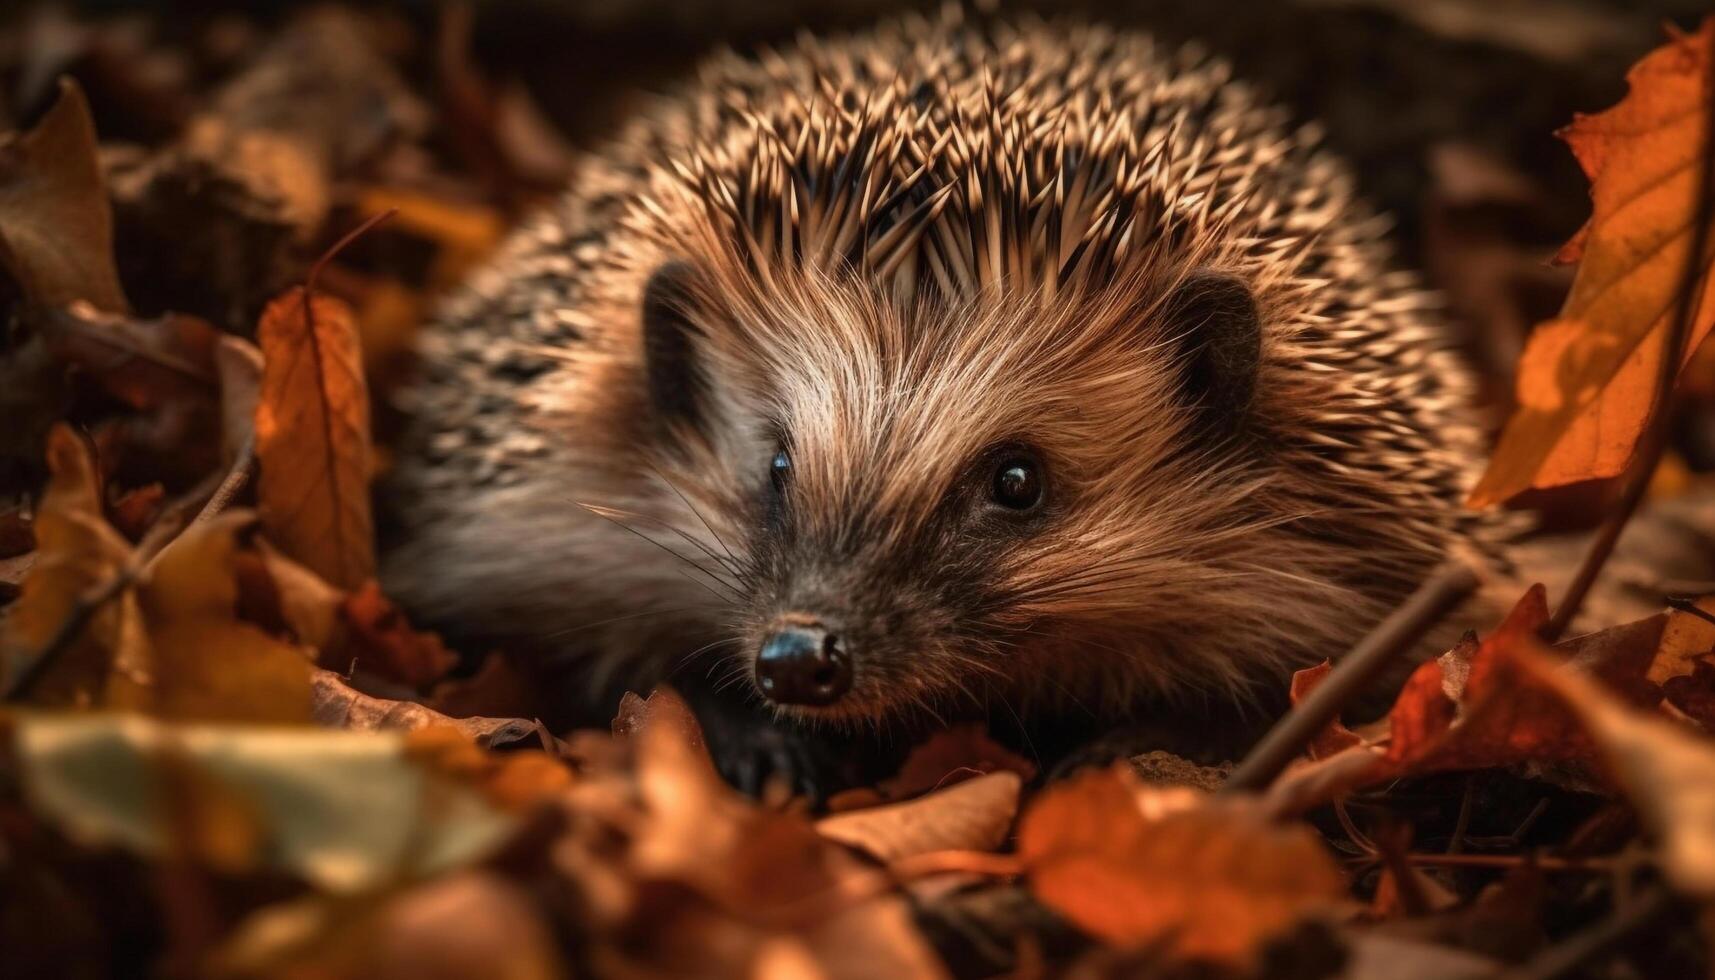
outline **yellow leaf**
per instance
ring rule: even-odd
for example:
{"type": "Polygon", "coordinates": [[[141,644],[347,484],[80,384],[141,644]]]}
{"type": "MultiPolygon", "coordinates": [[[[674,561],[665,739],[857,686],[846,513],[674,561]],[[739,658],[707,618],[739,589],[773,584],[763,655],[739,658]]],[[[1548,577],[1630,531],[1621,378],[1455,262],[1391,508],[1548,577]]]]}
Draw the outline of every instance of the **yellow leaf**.
{"type": "Polygon", "coordinates": [[[153,683],[118,703],[173,718],[284,723],[307,723],[311,716],[311,655],[237,619],[236,534],[255,520],[248,512],[234,511],[190,528],[161,554],[140,597],[153,655],[153,683]]]}
{"type": "MultiPolygon", "coordinates": [[[[1627,98],[1603,113],[1579,117],[1562,132],[1591,181],[1592,216],[1560,256],[1580,262],[1561,316],[1538,326],[1521,358],[1517,378],[1518,407],[1503,432],[1490,466],[1470,496],[1473,507],[1501,502],[1527,490],[1619,475],[1627,466],[1649,412],[1665,339],[1677,310],[1675,300],[1690,259],[1709,99],[1709,62],[1715,39],[1715,18],[1693,35],[1675,38],[1632,67],[1627,98]]],[[[1715,294],[1703,289],[1683,356],[1688,360],[1715,323],[1715,294]]],[[[1706,277],[1709,258],[1697,258],[1706,277]]]]}
{"type": "Polygon", "coordinates": [[[285,553],[336,586],[350,591],[374,575],[375,563],[369,488],[371,457],[369,402],[351,310],[341,301],[296,288],[273,301],[262,316],[257,336],[265,358],[256,422],[257,447],[260,466],[259,507],[267,534],[285,553]]]}
{"type": "MultiPolygon", "coordinates": [[[[119,575],[131,558],[131,547],[102,517],[99,479],[86,445],[67,427],[59,424],[49,434],[47,455],[51,477],[41,501],[35,526],[37,559],[23,582],[19,599],[9,608],[0,632],[0,661],[10,685],[50,645],[83,599],[119,575]]],[[[55,658],[29,695],[37,703],[94,704],[114,666],[131,672],[148,659],[139,646],[143,641],[135,600],[125,593],[100,607],[70,645],[55,658]]]]}

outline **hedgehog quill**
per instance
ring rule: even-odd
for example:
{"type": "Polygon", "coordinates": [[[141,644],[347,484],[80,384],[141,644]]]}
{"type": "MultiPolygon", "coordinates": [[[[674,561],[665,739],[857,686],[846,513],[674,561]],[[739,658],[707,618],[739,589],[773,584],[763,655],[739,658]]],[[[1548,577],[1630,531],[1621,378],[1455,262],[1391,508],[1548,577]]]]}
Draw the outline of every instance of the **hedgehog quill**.
{"type": "Polygon", "coordinates": [[[1445,348],[1435,300],[1393,265],[1382,222],[1356,200],[1349,171],[1213,60],[1098,27],[977,26],[950,15],[797,46],[751,60],[725,54],[584,163],[566,199],[527,226],[430,331],[412,406],[418,429],[394,485],[403,534],[384,560],[387,587],[441,627],[517,653],[598,712],[619,691],[666,680],[688,690],[725,772],[750,789],[773,770],[799,785],[827,789],[826,766],[920,720],[1005,713],[1030,734],[1133,723],[1163,703],[1241,703],[1289,669],[1344,649],[1474,531],[1458,507],[1477,455],[1466,371],[1445,348]]]}

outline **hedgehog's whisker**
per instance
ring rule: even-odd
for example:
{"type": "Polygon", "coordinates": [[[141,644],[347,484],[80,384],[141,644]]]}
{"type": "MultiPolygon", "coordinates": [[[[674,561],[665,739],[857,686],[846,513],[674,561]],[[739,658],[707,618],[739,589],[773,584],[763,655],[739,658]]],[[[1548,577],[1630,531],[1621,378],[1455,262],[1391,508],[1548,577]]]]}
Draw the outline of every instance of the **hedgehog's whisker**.
{"type": "Polygon", "coordinates": [[[647,535],[609,513],[603,507],[578,502],[578,505],[591,513],[608,521],[656,547],[693,569],[703,574],[731,594],[723,595],[707,584],[695,579],[690,579],[708,590],[724,602],[735,602],[741,599],[742,595],[736,584],[728,580],[719,573],[647,535]]]}
{"type": "Polygon", "coordinates": [[[647,521],[677,535],[717,564],[730,575],[736,578],[742,576],[742,569],[738,567],[736,558],[729,560],[716,553],[703,542],[697,539],[670,521],[654,516],[604,505],[601,509],[611,515],[623,516],[634,520],[647,521]]]}
{"type": "Polygon", "coordinates": [[[649,466],[656,474],[678,497],[711,535],[725,554],[730,564],[725,566],[736,570],[742,563],[711,523],[675,482],[664,473],[661,469],[651,462],[649,466]]]}
{"type": "Polygon", "coordinates": [[[652,608],[638,612],[580,624],[569,628],[553,631],[542,638],[549,641],[606,625],[650,616],[669,615],[706,608],[698,605],[685,605],[666,609],[652,608]]]}

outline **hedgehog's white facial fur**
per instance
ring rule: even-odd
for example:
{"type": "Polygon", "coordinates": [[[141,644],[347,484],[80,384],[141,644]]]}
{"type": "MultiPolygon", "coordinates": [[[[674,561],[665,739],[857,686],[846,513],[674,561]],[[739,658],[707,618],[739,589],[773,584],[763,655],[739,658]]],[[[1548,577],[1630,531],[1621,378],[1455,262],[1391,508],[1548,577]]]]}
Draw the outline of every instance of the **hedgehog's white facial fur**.
{"type": "Polygon", "coordinates": [[[1185,382],[1189,333],[1218,333],[1220,324],[1175,320],[1171,300],[1195,270],[1165,261],[1087,293],[1047,303],[1001,290],[959,300],[898,306],[859,275],[781,274],[754,303],[734,303],[731,289],[708,289],[689,313],[706,401],[701,418],[680,428],[657,465],[674,484],[714,489],[709,517],[734,549],[738,648],[746,674],[774,623],[814,619],[838,634],[852,670],[850,690],[827,705],[784,705],[791,714],[870,720],[911,704],[935,709],[957,698],[1026,697],[1008,678],[1053,677],[1062,686],[1121,696],[1242,685],[1263,659],[1336,638],[1280,611],[1334,602],[1367,617],[1370,601],[1348,583],[1352,544],[1327,531],[1326,500],[1304,497],[1281,470],[1271,416],[1279,378],[1262,377],[1256,418],[1229,419],[1236,431],[1211,435],[1185,382]],[[1044,505],[1026,514],[1008,514],[988,500],[996,464],[1023,451],[1040,460],[1050,489],[1044,505]],[[779,442],[790,452],[791,477],[771,504],[767,469],[779,442]]]}
{"type": "Polygon", "coordinates": [[[632,668],[705,643],[724,644],[745,669],[767,625],[782,614],[838,616],[854,638],[852,688],[835,704],[795,713],[871,720],[914,703],[932,708],[960,697],[1076,701],[1122,711],[1142,692],[1239,691],[1280,667],[1341,651],[1466,534],[1457,506],[1474,457],[1465,372],[1440,346],[1431,300],[1389,264],[1381,227],[1353,200],[1349,174],[1213,62],[1098,29],[973,29],[954,20],[904,23],[751,61],[717,58],[699,82],[586,165],[565,208],[523,236],[466,305],[436,340],[485,365],[508,340],[471,326],[497,307],[565,317],[583,334],[578,346],[550,350],[561,366],[517,387],[515,426],[553,449],[518,463],[529,478],[481,494],[431,525],[394,565],[455,559],[464,580],[415,590],[418,602],[460,617],[496,617],[546,636],[631,613],[621,624],[578,634],[592,649],[632,668]],[[1039,516],[1011,523],[981,509],[982,468],[1005,446],[1027,446],[1042,459],[1051,493],[1039,516]],[[646,292],[660,269],[678,262],[685,271],[669,293],[682,335],[658,349],[647,344],[646,292]],[[778,527],[764,513],[770,460],[784,441],[793,465],[778,527]],[[1241,342],[1203,363],[1210,334],[1237,315],[1241,342]],[[1226,283],[1220,302],[1176,304],[1197,281],[1226,283]],[[701,562],[709,580],[691,584],[664,546],[701,562]],[[544,306],[541,282],[564,282],[579,263],[561,306],[544,306]],[[649,365],[662,350],[685,364],[656,376],[649,365]],[[600,242],[586,258],[567,240],[600,242]]]}

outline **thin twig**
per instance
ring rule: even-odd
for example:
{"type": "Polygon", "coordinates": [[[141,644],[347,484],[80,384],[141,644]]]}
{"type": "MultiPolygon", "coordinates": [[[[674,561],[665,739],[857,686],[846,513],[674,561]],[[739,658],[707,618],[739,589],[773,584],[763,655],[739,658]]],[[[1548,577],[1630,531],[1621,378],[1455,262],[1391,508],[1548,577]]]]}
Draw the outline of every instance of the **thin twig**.
{"type": "Polygon", "coordinates": [[[1669,596],[1665,601],[1667,606],[1674,610],[1686,613],[1715,625],[1715,616],[1699,607],[1694,599],[1674,596],[1669,596]]]}
{"type": "Polygon", "coordinates": [[[1611,953],[1617,945],[1638,930],[1648,925],[1671,907],[1671,900],[1666,888],[1656,885],[1646,890],[1612,916],[1597,925],[1545,950],[1528,962],[1517,967],[1498,971],[1493,976],[1495,980],[1551,980],[1571,974],[1611,953]]]}
{"type": "Polygon", "coordinates": [[[244,488],[250,477],[255,460],[255,433],[248,434],[240,446],[232,464],[222,482],[218,485],[191,522],[192,526],[206,522],[224,511],[244,488]]]}
{"type": "MultiPolygon", "coordinates": [[[[1644,498],[1667,443],[1671,401],[1706,278],[1706,255],[1715,218],[1715,126],[1715,98],[1707,98],[1692,240],[1685,267],[1675,292],[1675,312],[1662,348],[1650,408],[1631,462],[1626,471],[1624,489],[1621,498],[1589,546],[1571,583],[1542,634],[1549,643],[1560,638],[1571,624],[1616,545],[1617,540],[1644,498]]],[[[1715,90],[1715,62],[1711,62],[1706,90],[1715,90]]]]}
{"type": "Polygon", "coordinates": [[[1342,658],[1321,685],[1279,720],[1253,749],[1221,788],[1222,793],[1261,791],[1358,695],[1402,654],[1476,589],[1480,582],[1473,568],[1456,558],[1440,568],[1342,658]]]}

